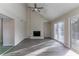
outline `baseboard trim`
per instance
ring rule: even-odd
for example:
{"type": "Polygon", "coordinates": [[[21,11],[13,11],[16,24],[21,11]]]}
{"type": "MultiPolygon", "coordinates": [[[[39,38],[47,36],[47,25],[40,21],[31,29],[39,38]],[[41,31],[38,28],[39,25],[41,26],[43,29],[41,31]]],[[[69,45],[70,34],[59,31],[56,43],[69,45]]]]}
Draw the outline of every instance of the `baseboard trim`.
{"type": "Polygon", "coordinates": [[[50,37],[44,37],[44,39],[53,39],[50,37]]]}

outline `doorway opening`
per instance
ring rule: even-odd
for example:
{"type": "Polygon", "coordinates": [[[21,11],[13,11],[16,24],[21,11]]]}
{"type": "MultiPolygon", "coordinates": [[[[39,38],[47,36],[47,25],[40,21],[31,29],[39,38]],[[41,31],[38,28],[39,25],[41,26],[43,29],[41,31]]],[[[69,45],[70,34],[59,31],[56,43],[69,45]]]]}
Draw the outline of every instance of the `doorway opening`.
{"type": "Polygon", "coordinates": [[[2,54],[12,47],[14,44],[14,20],[7,16],[0,14],[0,54],[2,54]]]}
{"type": "Polygon", "coordinates": [[[44,38],[47,39],[51,39],[51,22],[44,22],[44,28],[43,26],[44,32],[44,38]]]}

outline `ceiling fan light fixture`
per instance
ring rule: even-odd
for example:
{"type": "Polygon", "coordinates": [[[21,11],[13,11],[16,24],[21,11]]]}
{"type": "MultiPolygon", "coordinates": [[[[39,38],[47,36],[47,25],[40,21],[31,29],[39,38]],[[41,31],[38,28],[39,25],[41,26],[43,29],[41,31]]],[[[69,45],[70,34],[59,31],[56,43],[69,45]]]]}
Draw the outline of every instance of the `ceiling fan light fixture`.
{"type": "Polygon", "coordinates": [[[33,10],[38,11],[38,9],[36,8],[33,10]]]}
{"type": "Polygon", "coordinates": [[[40,9],[34,8],[36,9],[32,9],[32,11],[40,12],[40,9]]]}
{"type": "Polygon", "coordinates": [[[29,7],[32,8],[32,11],[39,12],[40,12],[41,9],[43,9],[43,7],[37,7],[37,4],[35,2],[34,7],[29,7]]]}

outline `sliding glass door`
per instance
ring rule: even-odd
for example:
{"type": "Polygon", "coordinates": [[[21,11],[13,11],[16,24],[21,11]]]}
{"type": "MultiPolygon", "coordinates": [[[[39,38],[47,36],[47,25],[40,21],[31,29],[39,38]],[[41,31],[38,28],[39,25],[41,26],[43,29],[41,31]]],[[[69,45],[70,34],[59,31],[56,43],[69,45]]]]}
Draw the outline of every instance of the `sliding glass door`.
{"type": "Polygon", "coordinates": [[[71,48],[73,49],[79,53],[79,21],[78,17],[72,17],[71,20],[71,48]]]}
{"type": "Polygon", "coordinates": [[[61,42],[62,43],[64,43],[64,21],[60,21],[62,22],[58,22],[54,24],[54,39],[55,39],[61,42]]]}

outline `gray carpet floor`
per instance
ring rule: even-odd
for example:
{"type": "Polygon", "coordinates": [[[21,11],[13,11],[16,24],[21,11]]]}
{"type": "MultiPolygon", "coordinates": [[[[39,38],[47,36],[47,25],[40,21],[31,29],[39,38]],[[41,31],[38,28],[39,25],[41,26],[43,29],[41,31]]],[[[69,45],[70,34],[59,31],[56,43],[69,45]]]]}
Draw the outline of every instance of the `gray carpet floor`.
{"type": "Polygon", "coordinates": [[[3,55],[6,56],[62,56],[66,54],[69,50],[69,49],[65,47],[61,44],[52,39],[42,39],[44,40],[40,39],[36,40],[38,39],[26,39],[21,42],[21,43],[14,47],[9,51],[5,54],[3,55]]]}
{"type": "Polygon", "coordinates": [[[5,52],[9,49],[12,47],[10,46],[3,46],[1,42],[0,44],[0,55],[5,52]]]}

